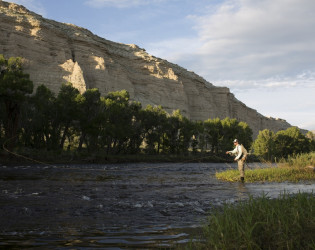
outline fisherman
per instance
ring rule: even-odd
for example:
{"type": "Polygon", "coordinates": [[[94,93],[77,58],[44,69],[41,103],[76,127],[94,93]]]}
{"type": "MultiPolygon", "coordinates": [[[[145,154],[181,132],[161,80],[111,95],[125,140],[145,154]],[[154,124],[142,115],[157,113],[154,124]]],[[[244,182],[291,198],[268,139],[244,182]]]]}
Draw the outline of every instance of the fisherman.
{"type": "Polygon", "coordinates": [[[235,156],[234,161],[237,161],[238,165],[238,168],[240,172],[240,178],[241,182],[244,182],[244,168],[245,162],[247,155],[247,151],[243,145],[239,143],[237,139],[236,138],[233,142],[235,146],[234,150],[230,151],[227,151],[226,154],[236,155],[235,156]]]}

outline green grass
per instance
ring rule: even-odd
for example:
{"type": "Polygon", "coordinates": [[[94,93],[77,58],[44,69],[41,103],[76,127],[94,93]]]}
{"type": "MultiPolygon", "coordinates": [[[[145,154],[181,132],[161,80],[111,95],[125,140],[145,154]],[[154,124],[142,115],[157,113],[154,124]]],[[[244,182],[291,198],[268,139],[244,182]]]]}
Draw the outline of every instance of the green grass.
{"type": "MultiPolygon", "coordinates": [[[[248,182],[285,182],[283,181],[298,182],[304,180],[315,180],[315,172],[311,170],[307,169],[298,168],[278,167],[273,167],[271,168],[264,168],[245,170],[245,181],[248,182]]],[[[228,171],[220,172],[216,173],[216,178],[220,180],[226,181],[233,182],[239,181],[240,177],[239,170],[226,170],[228,171]]]]}
{"type": "MultiPolygon", "coordinates": [[[[315,152],[312,153],[296,155],[285,160],[281,160],[276,167],[271,166],[269,167],[251,169],[245,168],[245,181],[248,182],[285,182],[283,181],[297,182],[305,180],[315,180],[315,170],[306,167],[311,166],[315,166],[315,152]]],[[[233,182],[239,181],[240,177],[239,171],[236,169],[232,169],[216,173],[216,178],[220,180],[226,181],[233,182]]]]}
{"type": "Polygon", "coordinates": [[[233,205],[229,204],[225,204],[223,208],[216,209],[208,219],[208,223],[203,229],[203,234],[199,242],[193,242],[186,248],[193,249],[315,249],[315,199],[314,194],[300,193],[296,195],[291,195],[283,194],[277,199],[270,199],[264,195],[258,198],[253,198],[233,205]]]}
{"type": "Polygon", "coordinates": [[[315,152],[311,152],[311,153],[300,154],[292,156],[289,156],[288,159],[283,159],[279,162],[287,166],[292,167],[304,168],[308,166],[315,166],[315,152]]]}

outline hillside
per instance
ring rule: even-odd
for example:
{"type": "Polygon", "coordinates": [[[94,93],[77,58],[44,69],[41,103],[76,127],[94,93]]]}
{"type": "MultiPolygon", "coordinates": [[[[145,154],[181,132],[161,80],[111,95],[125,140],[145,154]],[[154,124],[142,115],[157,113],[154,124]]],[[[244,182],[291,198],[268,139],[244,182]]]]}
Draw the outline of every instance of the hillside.
{"type": "Polygon", "coordinates": [[[217,117],[221,119],[229,117],[244,121],[253,129],[255,136],[259,130],[268,129],[275,131],[285,129],[292,126],[284,120],[265,117],[236,99],[228,88],[215,86],[196,74],[177,65],[149,54],[144,50],[135,45],[116,43],[97,36],[85,29],[71,24],[62,23],[47,19],[19,5],[0,1],[0,54],[4,54],[7,58],[12,56],[25,58],[24,69],[30,75],[35,87],[43,83],[57,94],[62,83],[69,81],[82,92],[90,88],[98,88],[103,95],[109,92],[125,89],[129,92],[132,100],[140,101],[144,108],[147,104],[162,105],[166,111],[171,112],[175,109],[180,109],[184,115],[193,120],[204,120],[217,117]]]}

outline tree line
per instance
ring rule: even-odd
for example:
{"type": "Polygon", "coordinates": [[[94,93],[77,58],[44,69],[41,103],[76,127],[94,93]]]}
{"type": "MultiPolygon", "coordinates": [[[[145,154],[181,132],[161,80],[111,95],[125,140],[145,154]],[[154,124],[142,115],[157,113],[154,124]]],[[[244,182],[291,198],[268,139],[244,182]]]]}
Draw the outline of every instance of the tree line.
{"type": "Polygon", "coordinates": [[[1,75],[0,80],[0,103],[1,107],[0,122],[0,141],[11,147],[20,146],[31,148],[51,150],[65,149],[81,151],[85,150],[89,152],[103,151],[107,154],[135,154],[141,152],[152,154],[183,154],[193,152],[209,150],[214,153],[220,153],[231,147],[231,141],[236,137],[240,138],[248,147],[252,141],[252,131],[246,123],[228,118],[221,120],[217,118],[204,121],[191,121],[182,115],[179,110],[175,110],[172,114],[168,114],[161,106],[148,106],[143,109],[139,102],[130,101],[129,93],[125,90],[109,93],[103,98],[98,89],[90,89],[82,94],[69,83],[62,85],[57,96],[49,89],[43,85],[39,86],[33,94],[33,84],[28,75],[22,72],[22,58],[11,58],[7,60],[0,54],[1,75]]]}
{"type": "Polygon", "coordinates": [[[296,127],[291,127],[287,129],[279,131],[276,133],[267,129],[260,131],[257,137],[252,146],[253,149],[256,155],[268,161],[276,161],[277,159],[286,158],[291,155],[297,155],[303,153],[308,153],[315,150],[315,136],[310,130],[306,135],[302,134],[300,130],[296,127]]]}
{"type": "MultiPolygon", "coordinates": [[[[18,57],[12,57],[7,60],[0,54],[0,143],[8,148],[21,147],[36,149],[55,150],[68,150],[80,152],[102,152],[107,155],[144,153],[149,154],[184,154],[202,152],[210,152],[214,154],[220,154],[231,148],[233,139],[238,138],[247,149],[254,145],[254,149],[261,155],[259,144],[264,144],[259,137],[253,144],[251,128],[244,122],[229,118],[222,119],[216,118],[203,121],[192,121],[182,115],[180,111],[176,110],[170,115],[160,106],[147,105],[144,109],[139,102],[131,101],[129,93],[125,90],[108,93],[105,97],[101,95],[98,89],[90,89],[81,94],[71,83],[62,84],[58,94],[54,94],[50,89],[41,84],[33,93],[33,84],[28,75],[22,72],[22,59],[18,57]]],[[[307,145],[303,150],[311,150],[307,145]]],[[[286,143],[284,138],[282,143],[286,143]]]]}

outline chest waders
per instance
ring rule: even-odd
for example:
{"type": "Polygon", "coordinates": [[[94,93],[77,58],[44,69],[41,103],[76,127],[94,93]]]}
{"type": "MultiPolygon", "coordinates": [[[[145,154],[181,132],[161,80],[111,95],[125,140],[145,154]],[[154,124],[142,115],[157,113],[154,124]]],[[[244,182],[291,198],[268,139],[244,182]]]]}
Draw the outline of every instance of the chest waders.
{"type": "Polygon", "coordinates": [[[244,182],[245,181],[244,176],[245,178],[245,163],[247,156],[247,151],[243,145],[241,143],[240,147],[241,146],[242,153],[240,157],[237,162],[238,163],[238,167],[240,174],[240,178],[241,182],[244,182]]]}

